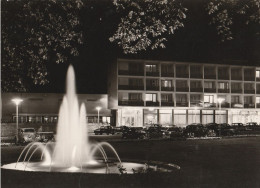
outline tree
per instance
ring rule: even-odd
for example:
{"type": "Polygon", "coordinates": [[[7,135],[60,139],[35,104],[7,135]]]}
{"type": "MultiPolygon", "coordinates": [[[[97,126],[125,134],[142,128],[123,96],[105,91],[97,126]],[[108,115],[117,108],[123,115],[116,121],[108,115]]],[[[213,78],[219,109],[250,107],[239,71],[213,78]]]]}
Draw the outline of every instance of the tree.
{"type": "Polygon", "coordinates": [[[171,0],[115,0],[114,4],[121,18],[121,20],[118,26],[117,30],[111,38],[110,36],[110,41],[116,43],[122,48],[124,53],[136,53],[148,49],[165,48],[165,41],[167,41],[167,35],[173,35],[176,30],[184,26],[183,21],[186,17],[185,13],[187,9],[183,7],[179,1],[171,0]]]}
{"type": "Polygon", "coordinates": [[[48,83],[48,71],[46,66],[48,62],[65,63],[70,56],[78,56],[78,45],[83,43],[83,35],[79,28],[80,24],[79,19],[79,10],[83,5],[82,0],[67,0],[65,1],[51,0],[45,1],[6,1],[2,2],[2,82],[2,92],[15,91],[28,91],[28,85],[32,82],[37,85],[44,85],[48,83]]]}
{"type": "MultiPolygon", "coordinates": [[[[258,28],[259,28],[260,20],[260,0],[214,0],[208,2],[207,7],[206,9],[209,15],[211,15],[211,19],[210,24],[214,25],[216,26],[217,34],[221,37],[221,41],[223,42],[227,40],[231,40],[234,39],[233,34],[232,27],[234,23],[235,17],[240,15],[239,20],[244,20],[244,24],[258,24],[258,28]]],[[[258,33],[255,33],[259,35],[259,30],[258,33]]]]}

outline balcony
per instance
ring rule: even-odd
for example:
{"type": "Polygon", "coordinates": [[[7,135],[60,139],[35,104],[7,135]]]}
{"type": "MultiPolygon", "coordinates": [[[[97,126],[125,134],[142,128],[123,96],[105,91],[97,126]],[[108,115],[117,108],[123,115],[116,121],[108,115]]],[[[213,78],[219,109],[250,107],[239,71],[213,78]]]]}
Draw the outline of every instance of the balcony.
{"type": "Polygon", "coordinates": [[[216,75],[210,74],[207,75],[206,73],[204,76],[204,79],[216,79],[216,75]]]}
{"type": "Polygon", "coordinates": [[[189,78],[189,74],[187,73],[185,73],[177,72],[176,75],[177,78],[189,78]]]}
{"type": "Polygon", "coordinates": [[[258,89],[257,91],[256,89],[256,94],[260,94],[260,89],[258,89]]]}
{"type": "Polygon", "coordinates": [[[255,77],[253,76],[246,76],[245,74],[244,79],[244,81],[255,81],[255,77]]]}
{"type": "Polygon", "coordinates": [[[242,93],[242,89],[231,89],[231,93],[242,93]]]}
{"type": "Polygon", "coordinates": [[[146,106],[159,106],[159,102],[147,101],[146,102],[146,106]]]}
{"type": "Polygon", "coordinates": [[[161,101],[161,106],[172,106],[173,107],[174,106],[174,102],[170,101],[161,101]]]}
{"type": "Polygon", "coordinates": [[[231,107],[234,108],[243,108],[243,104],[241,103],[231,103],[231,107]]]}
{"type": "Polygon", "coordinates": [[[236,76],[232,75],[231,78],[231,80],[242,80],[242,76],[236,76]]]}
{"type": "Polygon", "coordinates": [[[118,88],[120,90],[144,90],[144,86],[138,86],[124,85],[119,85],[118,88]]]}
{"type": "Polygon", "coordinates": [[[172,72],[161,72],[161,76],[164,77],[174,77],[174,73],[172,72]]]}
{"type": "Polygon", "coordinates": [[[152,86],[146,85],[146,90],[153,91],[159,91],[159,86],[152,86]]]}
{"type": "Polygon", "coordinates": [[[189,90],[189,88],[187,87],[176,87],[176,91],[179,92],[188,92],[189,90]]]}
{"type": "Polygon", "coordinates": [[[174,91],[174,87],[161,87],[161,91],[174,91]]]}
{"type": "Polygon", "coordinates": [[[127,100],[129,101],[125,100],[123,101],[118,101],[118,105],[123,106],[144,106],[144,101],[133,101],[127,100]]]}
{"type": "Polygon", "coordinates": [[[214,103],[204,102],[203,106],[206,108],[216,107],[217,106],[216,103],[214,103]]]}
{"type": "Polygon", "coordinates": [[[244,93],[249,94],[255,94],[255,90],[253,89],[246,89],[245,88],[244,93]]]}
{"type": "Polygon", "coordinates": [[[158,77],[159,75],[159,71],[155,71],[157,72],[146,72],[146,76],[153,76],[158,77]]]}
{"type": "Polygon", "coordinates": [[[225,102],[221,104],[221,107],[224,108],[230,108],[230,103],[226,102],[225,102]]]}
{"type": "Polygon", "coordinates": [[[230,89],[218,89],[218,93],[229,93],[230,91],[230,89]]]}
{"type": "Polygon", "coordinates": [[[260,108],[260,103],[257,103],[256,106],[256,108],[260,108]]]}
{"type": "Polygon", "coordinates": [[[193,73],[191,71],[190,78],[199,78],[199,79],[204,77],[202,76],[204,75],[200,74],[193,73]]]}
{"type": "Polygon", "coordinates": [[[201,101],[190,101],[190,106],[193,107],[202,107],[203,106],[201,101]]]}
{"type": "Polygon", "coordinates": [[[140,71],[128,70],[118,70],[118,74],[121,75],[127,75],[140,76],[144,76],[144,71],[140,71]]]}
{"type": "Polygon", "coordinates": [[[200,88],[190,88],[190,92],[203,92],[203,88],[202,87],[200,88]]]}
{"type": "Polygon", "coordinates": [[[176,106],[179,107],[188,107],[188,102],[176,102],[176,106]]]}
{"type": "Polygon", "coordinates": [[[255,108],[255,104],[244,104],[244,108],[255,108]]]}
{"type": "Polygon", "coordinates": [[[229,75],[218,75],[218,79],[221,80],[229,80],[229,75]]]}
{"type": "Polygon", "coordinates": [[[215,93],[216,92],[216,88],[204,88],[204,92],[211,93],[215,93]]]}

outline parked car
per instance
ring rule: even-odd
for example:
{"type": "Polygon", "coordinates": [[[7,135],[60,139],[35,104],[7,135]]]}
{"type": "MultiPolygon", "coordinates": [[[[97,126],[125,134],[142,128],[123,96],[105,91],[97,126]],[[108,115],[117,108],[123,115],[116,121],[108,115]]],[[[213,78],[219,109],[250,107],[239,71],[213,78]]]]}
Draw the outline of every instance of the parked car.
{"type": "Polygon", "coordinates": [[[42,142],[55,141],[54,134],[53,132],[37,132],[36,135],[35,141],[42,142]]]}
{"type": "Polygon", "coordinates": [[[129,129],[129,127],[127,126],[117,126],[119,127],[114,127],[114,132],[117,133],[123,133],[124,131],[129,129]]]}
{"type": "Polygon", "coordinates": [[[115,132],[114,128],[111,126],[102,126],[99,128],[94,130],[94,134],[97,135],[108,134],[106,135],[112,134],[112,136],[115,132]]]}
{"type": "Polygon", "coordinates": [[[171,127],[167,129],[164,133],[165,136],[171,138],[179,138],[183,137],[183,129],[179,127],[171,127]]]}
{"type": "MultiPolygon", "coordinates": [[[[36,133],[35,129],[33,128],[19,128],[18,131],[18,143],[24,144],[35,141],[36,133]]],[[[15,139],[16,141],[16,136],[15,139]]]]}
{"type": "Polygon", "coordinates": [[[226,123],[217,124],[215,123],[211,123],[207,125],[207,127],[208,129],[214,131],[217,137],[218,136],[231,136],[237,134],[237,132],[236,128],[233,127],[226,123]]]}
{"type": "Polygon", "coordinates": [[[187,126],[184,130],[184,135],[187,137],[201,137],[206,136],[208,131],[206,127],[199,123],[193,123],[195,124],[191,124],[187,126]]]}
{"type": "Polygon", "coordinates": [[[146,136],[146,132],[139,128],[133,127],[128,127],[124,129],[122,135],[123,140],[124,138],[127,139],[144,139],[146,136]]]}
{"type": "Polygon", "coordinates": [[[162,138],[163,136],[163,130],[162,125],[158,124],[154,124],[152,125],[146,129],[146,133],[148,138],[150,139],[151,138],[162,138]]]}

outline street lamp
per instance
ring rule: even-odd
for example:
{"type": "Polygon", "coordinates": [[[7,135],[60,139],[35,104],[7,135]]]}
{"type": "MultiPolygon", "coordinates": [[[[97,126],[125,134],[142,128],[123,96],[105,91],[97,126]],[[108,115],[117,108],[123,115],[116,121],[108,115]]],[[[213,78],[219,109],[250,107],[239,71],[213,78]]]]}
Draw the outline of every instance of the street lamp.
{"type": "Polygon", "coordinates": [[[96,107],[97,112],[98,110],[98,126],[99,124],[99,112],[101,109],[102,108],[98,106],[99,107],[96,107]]]}
{"type": "Polygon", "coordinates": [[[13,100],[12,98],[12,102],[14,102],[16,106],[16,142],[18,142],[18,108],[19,104],[24,100],[18,98],[14,98],[13,100]]]}

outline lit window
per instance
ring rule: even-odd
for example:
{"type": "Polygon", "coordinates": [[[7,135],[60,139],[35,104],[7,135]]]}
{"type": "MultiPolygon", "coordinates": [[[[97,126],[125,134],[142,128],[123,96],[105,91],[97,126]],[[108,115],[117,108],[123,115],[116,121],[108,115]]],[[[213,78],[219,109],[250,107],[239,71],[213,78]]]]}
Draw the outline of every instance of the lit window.
{"type": "Polygon", "coordinates": [[[146,72],[156,72],[157,70],[157,66],[155,65],[146,65],[146,72]]]}
{"type": "Polygon", "coordinates": [[[256,97],[256,102],[257,104],[260,103],[260,97],[256,97]]]}
{"type": "Polygon", "coordinates": [[[256,78],[259,78],[260,80],[260,70],[257,70],[256,73],[256,78]]]}
{"type": "Polygon", "coordinates": [[[172,81],[170,80],[162,80],[162,87],[171,87],[172,85],[172,81]]]}
{"type": "Polygon", "coordinates": [[[212,95],[205,95],[204,98],[204,102],[207,103],[214,103],[214,96],[212,95]]]}
{"type": "Polygon", "coordinates": [[[157,98],[157,95],[155,94],[146,94],[145,99],[146,97],[146,101],[149,101],[156,102],[157,98]]]}

